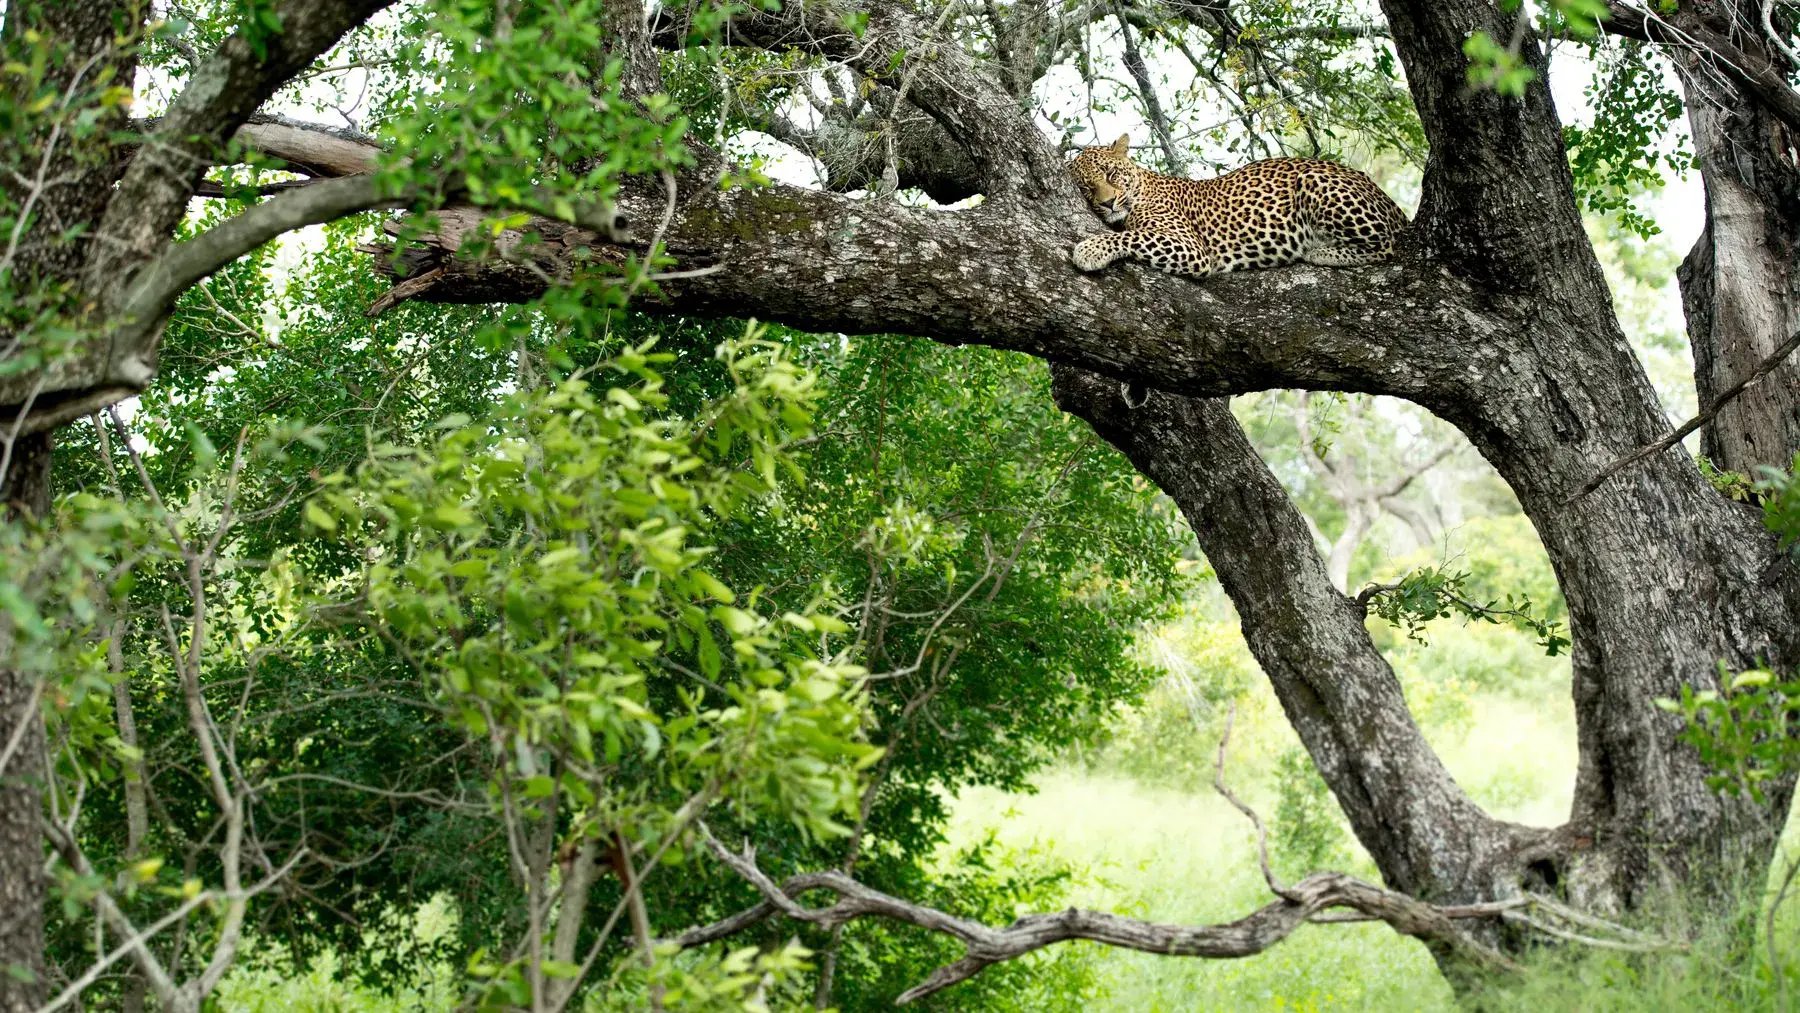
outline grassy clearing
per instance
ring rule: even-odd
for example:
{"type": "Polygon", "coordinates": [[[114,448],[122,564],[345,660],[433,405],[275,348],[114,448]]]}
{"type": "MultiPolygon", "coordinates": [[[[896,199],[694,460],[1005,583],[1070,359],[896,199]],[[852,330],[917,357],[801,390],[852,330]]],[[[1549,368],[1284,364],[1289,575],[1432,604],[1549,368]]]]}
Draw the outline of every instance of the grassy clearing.
{"type": "MultiPolygon", "coordinates": [[[[1163,921],[1192,923],[1231,920],[1270,900],[1256,866],[1253,836],[1244,818],[1215,795],[1151,786],[1117,775],[1063,770],[1041,779],[1036,795],[1015,795],[989,790],[968,791],[958,802],[951,829],[952,842],[967,842],[995,827],[1002,842],[1017,847],[1039,846],[1091,875],[1072,891],[1069,903],[1163,921]]],[[[1102,993],[1088,1008],[1143,1011],[1368,1009],[1375,1010],[1438,1010],[1451,1008],[1449,990],[1437,975],[1423,946],[1379,926],[1308,926],[1268,953],[1238,961],[1183,960],[1093,947],[1102,993]]]]}
{"type": "MultiPolygon", "coordinates": [[[[1069,904],[1188,924],[1232,920],[1271,900],[1257,869],[1253,833],[1247,821],[1211,790],[1211,770],[1227,698],[1235,701],[1236,715],[1227,778],[1270,824],[1277,869],[1289,878],[1327,867],[1378,878],[1300,753],[1294,736],[1227,623],[1190,623],[1174,634],[1187,656],[1203,658],[1210,672],[1188,674],[1187,684],[1227,685],[1236,692],[1203,700],[1173,679],[1135,713],[1122,716],[1113,743],[1040,777],[1035,795],[973,790],[956,799],[950,831],[951,848],[993,831],[1001,842],[1088,873],[1068,898],[1069,904]]],[[[1385,643],[1427,737],[1470,796],[1499,818],[1548,827],[1567,817],[1577,755],[1565,660],[1548,662],[1526,636],[1504,628],[1443,625],[1429,645],[1385,643]]],[[[1309,926],[1266,954],[1238,961],[1187,960],[1089,947],[1083,953],[1099,983],[1088,1009],[1115,1010],[1438,1010],[1459,1008],[1423,946],[1382,926],[1309,926]]],[[[1776,986],[1763,939],[1753,960],[1733,963],[1722,959],[1723,945],[1701,945],[1693,955],[1640,963],[1609,953],[1547,953],[1520,984],[1464,1004],[1464,1008],[1525,1013],[1603,1010],[1787,1009],[1776,986]]],[[[1789,901],[1775,931],[1791,995],[1800,1000],[1800,904],[1789,901]]],[[[1800,855],[1800,830],[1790,823],[1786,852],[1800,855]]]]}

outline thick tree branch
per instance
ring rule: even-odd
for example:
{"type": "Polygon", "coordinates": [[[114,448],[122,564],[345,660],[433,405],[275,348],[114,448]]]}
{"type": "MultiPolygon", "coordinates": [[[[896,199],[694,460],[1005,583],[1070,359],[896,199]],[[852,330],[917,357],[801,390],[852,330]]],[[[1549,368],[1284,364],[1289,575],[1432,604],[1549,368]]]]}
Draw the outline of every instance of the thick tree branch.
{"type": "Polygon", "coordinates": [[[174,228],[207,167],[219,156],[227,139],[281,87],[349,32],[395,0],[281,0],[274,8],[281,30],[252,39],[248,28],[231,36],[199,67],[142,145],[121,179],[100,227],[106,246],[90,259],[89,278],[102,282],[153,254],[174,228]]]}
{"type": "Polygon", "coordinates": [[[281,159],[294,171],[313,177],[335,177],[372,171],[382,150],[380,144],[372,137],[350,129],[306,122],[284,116],[255,115],[234,133],[233,140],[248,149],[281,159]]]}
{"type": "Polygon", "coordinates": [[[171,245],[163,254],[140,270],[134,277],[123,308],[128,328],[121,337],[162,317],[186,288],[254,249],[296,228],[329,222],[356,212],[405,205],[406,198],[388,193],[376,176],[356,175],[321,181],[288,191],[260,203],[200,235],[171,245]]]}
{"type": "MultiPolygon", "coordinates": [[[[834,106],[831,115],[821,117],[816,125],[806,126],[776,115],[763,123],[765,132],[815,158],[824,171],[824,188],[840,193],[875,189],[887,168],[886,145],[872,136],[879,126],[875,118],[867,114],[854,118],[834,106]]],[[[937,203],[953,203],[982,192],[974,164],[936,121],[907,104],[888,121],[898,169],[897,186],[902,189],[919,189],[937,203]]],[[[883,87],[877,90],[891,99],[892,92],[883,87]]]]}
{"type": "Polygon", "coordinates": [[[852,30],[836,10],[824,4],[788,4],[773,12],[751,11],[732,16],[724,30],[733,41],[774,51],[799,51],[841,63],[894,88],[905,78],[908,99],[931,115],[972,159],[989,197],[1015,196],[1032,201],[1046,196],[1063,171],[1063,160],[1020,112],[1017,102],[978,69],[973,57],[953,38],[933,38],[926,19],[916,16],[896,2],[870,4],[868,25],[860,33],[852,30]]]}
{"type": "Polygon", "coordinates": [[[86,415],[140,391],[156,373],[156,348],[163,322],[177,298],[194,283],[263,244],[299,227],[327,222],[360,211],[405,205],[406,200],[385,194],[373,176],[361,175],[313,183],[278,195],[192,239],[169,245],[163,255],[141,268],[119,295],[115,321],[88,367],[96,371],[87,382],[51,396],[0,408],[0,424],[29,432],[45,430],[86,415]]]}
{"type": "MultiPolygon", "coordinates": [[[[680,268],[717,267],[711,274],[667,281],[651,300],[692,314],[760,317],[819,332],[905,332],[954,344],[981,343],[1067,362],[1160,389],[1217,396],[1274,387],[1369,390],[1429,401],[1450,391],[1464,407],[1503,374],[1506,336],[1482,314],[1472,289],[1414,258],[1358,270],[1302,267],[1218,277],[1202,285],[1133,266],[1084,276],[1066,262],[1069,246],[1099,223],[1090,215],[1071,223],[1055,211],[998,201],[960,212],[922,210],[778,186],[690,195],[679,207],[666,241],[680,268]]],[[[426,301],[475,302],[527,300],[578,268],[583,257],[618,263],[623,254],[600,248],[595,236],[549,221],[500,237],[502,255],[475,261],[454,256],[466,238],[483,238],[479,212],[452,208],[435,215],[435,231],[400,260],[383,256],[384,267],[410,277],[443,267],[438,283],[414,295],[426,301]]],[[[657,195],[625,195],[621,206],[632,220],[652,218],[661,211],[657,195]]]]}
{"type": "Polygon", "coordinates": [[[1332,585],[1304,522],[1280,485],[1245,438],[1223,401],[1189,399],[1155,391],[1142,408],[1125,408],[1113,383],[1071,367],[1052,371],[1058,405],[1087,421],[1180,506],[1239,615],[1246,640],[1295,728],[1361,840],[1368,844],[1388,884],[1417,896],[1464,900],[1491,895],[1492,885],[1472,878],[1474,869],[1532,834],[1492,820],[1462,793],[1411,719],[1399,682],[1365,630],[1362,612],[1332,585]],[[1471,867],[1451,855],[1482,856],[1471,867]],[[1461,846],[1445,847],[1446,832],[1460,838],[1461,846]]]}
{"type": "Polygon", "coordinates": [[[1579,273],[1602,308],[1611,302],[1581,222],[1561,133],[1546,80],[1547,59],[1529,28],[1520,35],[1520,59],[1538,74],[1517,99],[1468,84],[1463,42],[1478,31],[1500,41],[1515,37],[1528,11],[1503,12],[1490,0],[1382,0],[1430,148],[1416,224],[1430,250],[1441,259],[1498,291],[1529,289],[1547,277],[1579,273]]]}

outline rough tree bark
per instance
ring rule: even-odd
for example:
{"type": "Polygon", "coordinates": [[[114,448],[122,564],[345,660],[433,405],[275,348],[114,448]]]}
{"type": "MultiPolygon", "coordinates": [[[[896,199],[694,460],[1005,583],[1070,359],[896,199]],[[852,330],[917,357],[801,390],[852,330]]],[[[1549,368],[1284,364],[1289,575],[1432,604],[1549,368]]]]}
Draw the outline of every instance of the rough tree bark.
{"type": "MultiPolygon", "coordinates": [[[[48,982],[43,956],[44,849],[40,825],[44,776],[44,733],[38,675],[14,668],[10,622],[0,618],[0,757],[0,855],[0,1012],[32,1010],[43,1000],[48,982]]],[[[35,210],[4,255],[4,268],[26,282],[25,288],[51,293],[77,283],[84,264],[83,250],[63,237],[65,227],[99,219],[108,198],[114,159],[107,141],[85,149],[58,143],[55,133],[40,131],[11,142],[32,155],[30,176],[8,173],[0,182],[16,207],[29,201],[35,210]]],[[[61,95],[78,96],[108,76],[129,81],[134,62],[113,45],[114,32],[129,27],[125,3],[114,0],[76,0],[52,5],[13,5],[0,29],[0,53],[8,60],[26,59],[37,44],[26,35],[33,32],[58,49],[44,83],[61,95]]],[[[0,524],[27,524],[46,513],[51,499],[51,437],[48,431],[26,433],[15,427],[0,425],[0,524]]],[[[9,358],[19,351],[16,337],[0,325],[0,355],[9,358]]],[[[40,373],[27,393],[35,397],[47,393],[40,373]]],[[[6,99],[22,102],[29,96],[17,92],[6,99]]],[[[122,126],[115,114],[106,127],[122,126]]]]}
{"type": "MultiPolygon", "coordinates": [[[[684,268],[718,268],[667,280],[647,309],[772,319],[810,330],[900,333],[1028,351],[1057,364],[1057,395],[1171,493],[1197,529],[1289,716],[1390,886],[1440,904],[1497,900],[1532,885],[1558,887],[1583,905],[1623,911],[1683,882],[1725,900],[1765,870],[1793,785],[1777,784],[1767,805],[1721,799],[1654,699],[1714,684],[1716,664],[1794,666],[1800,657],[1800,575],[1753,515],[1714,492],[1679,447],[1649,458],[1578,497],[1588,477],[1661,434],[1665,424],[1653,391],[1623,338],[1575,204],[1555,111],[1541,76],[1517,99],[1468,88],[1461,45],[1474,30],[1508,39],[1516,25],[1487,0],[1384,0],[1383,9],[1431,146],[1421,208],[1408,249],[1385,266],[1331,270],[1304,266],[1195,283],[1128,266],[1085,277],[1067,265],[1069,245],[1099,227],[1019,100],[968,53],[898,4],[871,0],[867,31],[853,31],[829,4],[811,3],[735,17],[732,41],[839,62],[905,94],[967,158],[942,162],[986,198],[970,211],[931,211],[781,186],[721,192],[708,177],[689,178],[671,209],[657,186],[627,193],[625,210],[635,222],[671,217],[666,246],[684,268]],[[1303,525],[1217,398],[1280,386],[1406,396],[1457,426],[1512,487],[1545,543],[1570,608],[1580,760],[1574,805],[1565,827],[1535,831],[1490,819],[1460,791],[1419,733],[1354,604],[1333,587],[1303,525]],[[1136,412],[1114,400],[1118,379],[1162,392],[1136,412]]],[[[265,61],[227,44],[125,171],[83,191],[98,204],[78,218],[117,242],[85,244],[62,276],[78,280],[129,272],[124,315],[95,326],[97,340],[21,381],[0,379],[0,421],[36,433],[139,389],[152,378],[160,319],[189,281],[283,230],[382,202],[352,176],[278,195],[207,241],[171,244],[167,234],[207,163],[233,134],[303,163],[322,134],[249,122],[271,91],[380,2],[293,2],[281,5],[288,30],[265,61]]],[[[373,263],[403,276],[390,297],[468,303],[532,298],[551,279],[626,256],[609,238],[543,222],[535,246],[511,233],[480,259],[457,254],[483,214],[449,208],[427,242],[373,263]]],[[[650,34],[635,4],[621,0],[614,22],[635,82],[655,85],[650,34]]],[[[0,872],[24,869],[41,856],[16,841],[0,872]]],[[[1542,71],[1545,59],[1527,30],[1522,57],[1542,71]]],[[[109,8],[56,2],[41,10],[109,8]]]]}
{"type": "MultiPolygon", "coordinates": [[[[1800,274],[1794,270],[1800,234],[1800,95],[1786,83],[1800,66],[1800,54],[1784,50],[1770,30],[1785,27],[1765,0],[1720,0],[1708,3],[1686,3],[1661,16],[1614,3],[1609,32],[1662,45],[1678,70],[1707,204],[1704,230],[1678,271],[1701,404],[1745,377],[1800,326],[1800,274]]],[[[1734,400],[1702,432],[1702,452],[1723,469],[1755,473],[1760,466],[1787,468],[1800,444],[1800,360],[1792,359],[1734,400]]]]}
{"type": "MultiPolygon", "coordinates": [[[[44,737],[37,680],[9,665],[11,629],[0,619],[0,755],[8,758],[0,764],[0,1013],[23,1013],[37,1008],[45,996],[46,974],[43,958],[44,852],[41,827],[44,737]]],[[[50,435],[37,433],[14,441],[9,467],[0,480],[0,523],[15,524],[43,513],[50,504],[50,435]]]]}
{"type": "MultiPolygon", "coordinates": [[[[1743,83],[1721,72],[1714,55],[1688,50],[1678,55],[1692,134],[1707,201],[1706,227],[1679,270],[1700,403],[1743,377],[1800,326],[1800,272],[1795,272],[1796,244],[1800,242],[1800,168],[1796,164],[1800,131],[1758,102],[1743,83]]],[[[1755,474],[1759,466],[1788,467],[1800,442],[1800,360],[1792,359],[1734,401],[1702,433],[1702,451],[1721,468],[1755,474]]],[[[1773,64],[1784,58],[1761,33],[1760,3],[1753,0],[1718,5],[1724,33],[1745,50],[1773,64]]]]}

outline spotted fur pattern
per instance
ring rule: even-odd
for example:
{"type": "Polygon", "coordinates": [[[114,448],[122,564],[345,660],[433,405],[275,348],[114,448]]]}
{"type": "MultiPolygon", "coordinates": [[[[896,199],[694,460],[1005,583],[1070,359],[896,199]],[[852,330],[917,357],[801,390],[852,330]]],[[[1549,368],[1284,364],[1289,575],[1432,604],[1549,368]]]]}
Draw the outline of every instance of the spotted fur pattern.
{"type": "Polygon", "coordinates": [[[1277,158],[1255,162],[1214,179],[1196,180],[1159,175],[1135,165],[1128,156],[1128,136],[1109,146],[1084,148],[1069,167],[1092,207],[1120,231],[1089,236],[1073,247],[1072,262],[1081,271],[1097,271],[1122,258],[1134,258],[1171,273],[1198,278],[1231,271],[1274,267],[1299,261],[1334,266],[1369,264],[1389,258],[1407,219],[1399,208],[1365,173],[1331,162],[1297,158],[1277,158]]]}

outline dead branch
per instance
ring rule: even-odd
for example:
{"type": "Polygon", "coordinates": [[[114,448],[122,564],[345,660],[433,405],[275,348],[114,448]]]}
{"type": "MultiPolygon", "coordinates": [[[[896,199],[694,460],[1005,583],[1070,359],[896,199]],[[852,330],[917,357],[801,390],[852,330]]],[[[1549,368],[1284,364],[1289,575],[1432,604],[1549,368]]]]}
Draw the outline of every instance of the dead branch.
{"type": "Polygon", "coordinates": [[[1445,910],[1339,873],[1319,873],[1292,886],[1286,896],[1234,922],[1202,926],[1160,924],[1082,909],[1025,916],[1000,929],[884,894],[837,872],[802,873],[777,886],[756,864],[754,850],[733,853],[701,826],[702,838],[715,857],[749,881],[766,897],[764,903],[721,921],[685,932],[674,941],[683,948],[715,941],[778,913],[829,929],[859,917],[884,917],[957,938],[965,947],[965,957],[943,967],[895,1000],[904,1005],[972,977],[988,967],[1063,941],[1083,939],[1117,947],[1173,956],[1237,958],[1264,952],[1322,911],[1342,907],[1388,924],[1400,932],[1447,947],[1479,966],[1505,972],[1517,967],[1503,955],[1475,941],[1455,927],[1452,916],[1489,917],[1512,906],[1488,905],[1445,910]],[[808,908],[796,898],[816,889],[836,893],[838,901],[824,908],[808,908]]]}
{"type": "Polygon", "coordinates": [[[716,858],[752,884],[765,899],[761,903],[711,924],[692,928],[671,940],[683,950],[722,940],[779,914],[833,931],[859,917],[884,917],[957,938],[966,948],[962,959],[942,967],[894,1000],[901,1006],[973,977],[984,969],[1059,942],[1078,939],[1163,955],[1227,959],[1257,955],[1285,939],[1301,925],[1382,921],[1404,934],[1443,948],[1472,965],[1493,972],[1515,972],[1519,965],[1457,927],[1457,921],[1496,918],[1568,943],[1631,952],[1658,952],[1683,947],[1533,894],[1471,904],[1435,905],[1335,872],[1314,873],[1291,887],[1279,883],[1270,866],[1266,828],[1256,811],[1228,789],[1223,774],[1235,709],[1227,718],[1215,765],[1214,787],[1256,827],[1261,873],[1278,899],[1234,922],[1201,926],[1160,924],[1082,909],[1024,916],[1000,929],[885,894],[836,871],[799,874],[778,885],[757,866],[755,850],[747,843],[736,854],[724,846],[702,821],[696,825],[706,847],[716,858]],[[838,900],[826,907],[808,907],[799,900],[804,894],[821,890],[836,894],[838,900]]]}
{"type": "Polygon", "coordinates": [[[1252,823],[1256,834],[1260,869],[1266,884],[1274,895],[1290,900],[1294,899],[1289,889],[1281,884],[1273,872],[1269,856],[1268,835],[1264,824],[1255,810],[1240,799],[1227,785],[1224,779],[1224,767],[1235,717],[1236,708],[1235,701],[1228,710],[1217,753],[1213,783],[1215,790],[1252,823]]]}
{"type": "Polygon", "coordinates": [[[1687,436],[1709,423],[1734,399],[1775,369],[1800,347],[1800,331],[1797,331],[1757,365],[1748,376],[1718,394],[1701,412],[1655,441],[1607,465],[1565,502],[1571,504],[1583,498],[1618,473],[1636,463],[1672,447],[1687,436]]]}

